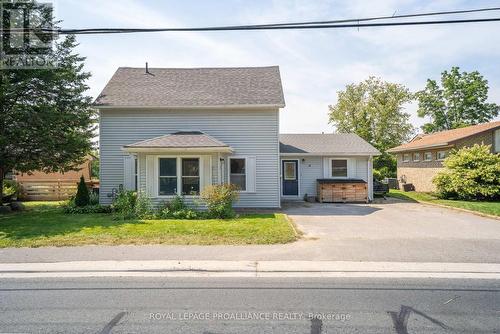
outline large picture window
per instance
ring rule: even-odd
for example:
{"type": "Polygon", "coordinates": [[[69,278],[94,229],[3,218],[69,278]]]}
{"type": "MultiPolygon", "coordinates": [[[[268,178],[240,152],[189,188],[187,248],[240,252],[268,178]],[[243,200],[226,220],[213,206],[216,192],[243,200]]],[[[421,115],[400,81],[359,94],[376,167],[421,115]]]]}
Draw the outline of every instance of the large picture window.
{"type": "Polygon", "coordinates": [[[348,170],[347,166],[348,164],[346,159],[332,159],[331,162],[331,176],[334,178],[347,178],[348,174],[348,170]]]}
{"type": "Polygon", "coordinates": [[[177,193],[177,158],[159,158],[159,195],[162,196],[169,195],[173,195],[177,193]]]}
{"type": "Polygon", "coordinates": [[[246,160],[243,158],[230,158],[230,183],[235,185],[242,191],[246,191],[246,160]]]}
{"type": "Polygon", "coordinates": [[[182,168],[182,195],[199,195],[200,189],[200,177],[199,158],[181,158],[182,168]]]}

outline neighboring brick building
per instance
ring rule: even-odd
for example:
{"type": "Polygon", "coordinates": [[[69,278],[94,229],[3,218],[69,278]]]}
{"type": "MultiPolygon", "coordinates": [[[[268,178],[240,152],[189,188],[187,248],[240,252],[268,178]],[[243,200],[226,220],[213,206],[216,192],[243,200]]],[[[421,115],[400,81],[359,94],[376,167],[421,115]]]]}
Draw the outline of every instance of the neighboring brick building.
{"type": "Polygon", "coordinates": [[[435,187],[432,181],[434,177],[443,167],[442,162],[448,154],[450,150],[473,146],[475,144],[480,144],[491,145],[492,152],[500,153],[500,121],[495,121],[457,129],[428,134],[417,135],[410,142],[388,150],[388,152],[396,154],[397,160],[397,176],[399,181],[403,183],[412,183],[415,187],[415,191],[428,192],[434,191],[435,187]]]}

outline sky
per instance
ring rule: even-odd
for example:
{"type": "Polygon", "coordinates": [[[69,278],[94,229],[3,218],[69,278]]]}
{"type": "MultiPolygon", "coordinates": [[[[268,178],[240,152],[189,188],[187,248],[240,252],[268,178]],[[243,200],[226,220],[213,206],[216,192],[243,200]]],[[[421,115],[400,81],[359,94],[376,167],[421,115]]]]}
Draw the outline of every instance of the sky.
{"type": "MultiPolygon", "coordinates": [[[[500,104],[500,22],[452,25],[322,30],[210,32],[169,32],[142,34],[102,35],[78,36],[78,53],[87,57],[85,68],[92,73],[89,95],[96,97],[119,66],[144,67],[147,61],[150,67],[223,67],[279,65],[281,74],[286,104],[280,115],[280,133],[327,133],[335,130],[328,122],[328,105],[335,104],[338,92],[348,84],[362,81],[372,76],[404,85],[414,92],[424,88],[427,78],[439,79],[442,71],[458,66],[465,71],[479,71],[490,83],[489,101],[500,104]]],[[[54,4],[56,18],[62,20],[61,28],[134,28],[212,26],[324,20],[477,8],[482,7],[500,7],[500,1],[422,0],[235,0],[156,0],[56,0],[54,4]]],[[[416,115],[417,103],[404,105],[415,127],[421,126],[426,121],[416,115]]],[[[447,16],[447,18],[482,17],[500,17],[500,11],[488,13],[447,16]]]]}

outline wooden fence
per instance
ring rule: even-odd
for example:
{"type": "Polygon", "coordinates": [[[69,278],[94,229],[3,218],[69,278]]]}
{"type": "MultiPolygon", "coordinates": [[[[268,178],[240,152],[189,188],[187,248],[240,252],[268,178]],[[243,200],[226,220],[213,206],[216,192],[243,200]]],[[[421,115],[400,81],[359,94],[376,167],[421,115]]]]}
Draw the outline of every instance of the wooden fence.
{"type": "MultiPolygon", "coordinates": [[[[20,188],[20,193],[19,197],[23,200],[41,201],[62,200],[69,199],[72,195],[76,194],[78,181],[66,180],[62,181],[44,180],[31,180],[27,181],[19,182],[20,188]]],[[[86,182],[89,189],[95,186],[97,182],[86,182]]]]}

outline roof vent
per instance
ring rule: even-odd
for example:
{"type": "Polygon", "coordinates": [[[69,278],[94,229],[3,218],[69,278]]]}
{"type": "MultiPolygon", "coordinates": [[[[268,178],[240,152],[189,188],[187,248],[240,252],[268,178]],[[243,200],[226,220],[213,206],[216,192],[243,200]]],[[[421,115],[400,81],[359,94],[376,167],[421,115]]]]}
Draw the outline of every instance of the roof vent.
{"type": "Polygon", "coordinates": [[[145,74],[147,74],[151,75],[153,74],[149,72],[149,68],[148,63],[147,61],[145,64],[145,74]]]}

